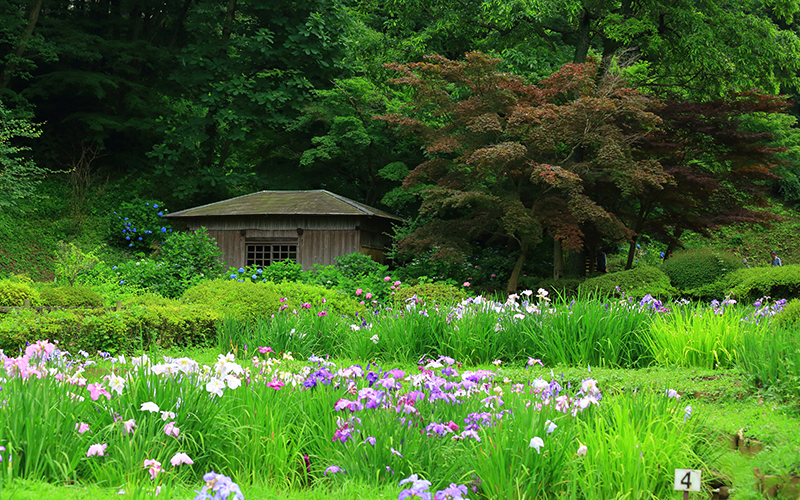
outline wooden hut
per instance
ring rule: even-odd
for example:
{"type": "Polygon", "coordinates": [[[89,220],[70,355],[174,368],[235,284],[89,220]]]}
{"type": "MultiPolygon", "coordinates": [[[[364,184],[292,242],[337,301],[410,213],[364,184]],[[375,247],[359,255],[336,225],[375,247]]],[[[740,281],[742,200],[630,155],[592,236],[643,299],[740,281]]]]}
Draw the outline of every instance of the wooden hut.
{"type": "Polygon", "coordinates": [[[355,252],[370,255],[374,260],[383,263],[386,251],[390,245],[393,226],[402,220],[387,213],[325,190],[301,191],[263,191],[185,210],[166,215],[173,223],[183,224],[187,230],[196,230],[204,226],[216,241],[228,265],[233,267],[268,266],[271,262],[289,259],[296,261],[306,270],[317,264],[326,265],[333,264],[335,257],[355,252]]]}

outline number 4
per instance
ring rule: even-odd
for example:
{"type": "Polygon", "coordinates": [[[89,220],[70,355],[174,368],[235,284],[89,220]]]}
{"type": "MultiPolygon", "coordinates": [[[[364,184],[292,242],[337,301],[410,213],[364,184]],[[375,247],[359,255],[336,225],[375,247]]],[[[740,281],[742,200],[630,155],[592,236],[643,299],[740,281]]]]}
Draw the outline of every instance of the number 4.
{"type": "Polygon", "coordinates": [[[685,486],[686,488],[687,489],[691,489],[692,484],[691,481],[691,473],[687,472],[680,481],[680,484],[685,486]]]}

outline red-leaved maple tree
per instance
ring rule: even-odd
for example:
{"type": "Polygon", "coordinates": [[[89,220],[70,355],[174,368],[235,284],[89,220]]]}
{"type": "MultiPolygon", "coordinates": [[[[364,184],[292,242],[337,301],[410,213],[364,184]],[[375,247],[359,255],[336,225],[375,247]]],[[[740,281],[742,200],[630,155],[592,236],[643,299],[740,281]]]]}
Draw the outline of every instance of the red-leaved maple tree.
{"type": "Polygon", "coordinates": [[[652,110],[660,104],[634,89],[627,88],[614,76],[598,78],[598,63],[568,64],[535,86],[521,78],[498,70],[499,60],[477,52],[467,54],[464,61],[453,61],[440,56],[428,56],[425,62],[388,65],[401,74],[393,83],[414,88],[414,106],[405,113],[376,117],[395,125],[404,133],[416,135],[425,146],[427,160],[415,168],[405,180],[405,186],[423,186],[421,211],[429,221],[398,242],[400,248],[410,251],[435,250],[439,257],[460,257],[477,241],[509,241],[520,253],[506,288],[513,292],[529,252],[546,234],[554,239],[554,277],[561,276],[561,250],[583,248],[586,228],[609,239],[633,238],[634,234],[619,217],[594,199],[588,189],[607,184],[622,196],[631,197],[662,188],[673,180],[657,160],[637,151],[638,145],[661,126],[662,119],[652,110]]]}

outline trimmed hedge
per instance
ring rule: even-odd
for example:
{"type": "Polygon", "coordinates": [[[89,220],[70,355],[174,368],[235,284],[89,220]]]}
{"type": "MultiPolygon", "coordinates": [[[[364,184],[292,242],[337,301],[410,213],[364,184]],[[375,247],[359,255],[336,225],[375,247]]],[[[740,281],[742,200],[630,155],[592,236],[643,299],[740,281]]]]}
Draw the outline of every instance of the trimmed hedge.
{"type": "Polygon", "coordinates": [[[205,306],[220,316],[226,315],[239,319],[253,321],[276,314],[282,306],[286,306],[290,311],[295,309],[299,310],[304,303],[310,304],[314,309],[324,309],[330,314],[354,315],[364,311],[364,306],[340,292],[309,284],[286,282],[282,283],[241,281],[235,280],[215,280],[201,283],[187,290],[181,299],[185,303],[205,306]],[[283,303],[282,298],[286,299],[283,303]]]}
{"type": "Polygon", "coordinates": [[[19,310],[0,316],[0,348],[10,354],[24,347],[26,343],[44,339],[59,343],[60,348],[75,353],[81,349],[88,352],[105,351],[115,353],[129,353],[135,350],[147,349],[153,344],[165,347],[209,346],[216,340],[216,327],[217,315],[201,307],[176,306],[141,306],[119,311],[83,309],[60,310],[44,313],[27,310],[19,310]]]}
{"type": "Polygon", "coordinates": [[[709,248],[698,248],[677,253],[662,264],[661,270],[669,276],[672,285],[682,290],[693,290],[714,283],[724,276],[734,271],[745,267],[740,257],[730,252],[720,252],[714,251],[709,248]]]}
{"type": "Polygon", "coordinates": [[[103,307],[103,299],[101,295],[90,288],[79,286],[63,286],[61,287],[47,287],[39,289],[39,293],[42,305],[47,306],[70,307],[103,307]]]}
{"type": "Polygon", "coordinates": [[[739,300],[756,300],[762,297],[768,296],[774,299],[790,299],[800,297],[800,264],[780,267],[761,267],[739,270],[726,276],[721,282],[720,297],[730,292],[739,300]]]}
{"type": "Polygon", "coordinates": [[[666,299],[676,291],[671,285],[669,277],[658,268],[651,266],[644,266],[625,271],[611,273],[588,279],[579,286],[578,290],[580,294],[618,295],[617,286],[624,293],[637,299],[649,294],[653,296],[666,299]]]}
{"type": "Polygon", "coordinates": [[[30,306],[36,306],[41,305],[40,295],[38,291],[26,283],[7,280],[0,280],[0,306],[22,307],[26,299],[30,300],[30,306]]]}
{"type": "Polygon", "coordinates": [[[800,300],[794,299],[789,302],[784,306],[783,311],[778,314],[774,317],[774,321],[780,326],[787,326],[796,325],[800,320],[800,300]]]}
{"type": "Polygon", "coordinates": [[[458,302],[465,299],[467,295],[463,290],[449,284],[441,283],[430,283],[424,284],[400,287],[395,293],[394,298],[396,303],[403,303],[408,299],[416,295],[420,300],[441,303],[447,303],[458,302]]]}

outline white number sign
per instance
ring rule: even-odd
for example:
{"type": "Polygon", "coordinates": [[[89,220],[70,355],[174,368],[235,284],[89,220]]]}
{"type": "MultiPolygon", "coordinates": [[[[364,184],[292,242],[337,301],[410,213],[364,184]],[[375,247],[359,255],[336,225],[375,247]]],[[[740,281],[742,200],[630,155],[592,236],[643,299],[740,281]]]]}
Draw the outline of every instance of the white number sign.
{"type": "Polygon", "coordinates": [[[695,492],[699,492],[701,489],[701,470],[683,469],[675,469],[674,490],[678,491],[695,492]]]}

